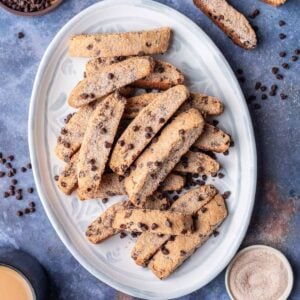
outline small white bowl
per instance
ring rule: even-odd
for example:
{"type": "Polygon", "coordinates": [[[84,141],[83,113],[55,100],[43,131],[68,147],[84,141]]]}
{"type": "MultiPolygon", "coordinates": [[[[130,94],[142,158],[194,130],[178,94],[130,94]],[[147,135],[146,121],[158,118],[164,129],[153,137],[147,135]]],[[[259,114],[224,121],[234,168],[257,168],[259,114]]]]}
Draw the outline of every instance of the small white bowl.
{"type": "Polygon", "coordinates": [[[290,294],[293,286],[294,278],[292,269],[290,264],[285,255],[278,250],[274,248],[268,246],[262,245],[253,245],[243,249],[237,253],[228,266],[226,270],[225,279],[225,284],[227,292],[231,300],[238,300],[233,297],[233,296],[230,290],[229,285],[229,277],[230,271],[232,267],[235,262],[240,256],[242,254],[246,252],[247,251],[257,249],[263,249],[269,251],[277,256],[281,261],[284,265],[287,271],[288,277],[288,283],[285,291],[279,300],[286,300],[290,294]]]}

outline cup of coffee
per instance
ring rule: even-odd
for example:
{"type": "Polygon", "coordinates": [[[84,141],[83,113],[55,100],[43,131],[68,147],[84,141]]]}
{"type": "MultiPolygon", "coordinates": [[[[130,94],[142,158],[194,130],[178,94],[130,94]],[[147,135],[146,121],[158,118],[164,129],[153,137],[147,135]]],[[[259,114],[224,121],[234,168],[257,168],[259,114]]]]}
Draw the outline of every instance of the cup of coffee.
{"type": "Polygon", "coordinates": [[[48,279],[43,268],[37,260],[25,252],[19,250],[4,248],[0,248],[0,290],[1,300],[46,300],[48,295],[48,279]]]}

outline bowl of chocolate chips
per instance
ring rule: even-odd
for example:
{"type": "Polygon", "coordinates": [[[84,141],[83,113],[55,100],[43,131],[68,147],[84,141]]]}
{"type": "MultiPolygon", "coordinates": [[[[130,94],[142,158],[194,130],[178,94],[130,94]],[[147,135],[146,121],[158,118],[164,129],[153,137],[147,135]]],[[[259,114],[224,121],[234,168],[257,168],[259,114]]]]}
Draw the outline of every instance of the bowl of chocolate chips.
{"type": "Polygon", "coordinates": [[[0,0],[0,6],[11,13],[18,15],[25,16],[40,16],[46,14],[56,8],[63,0],[0,0]]]}

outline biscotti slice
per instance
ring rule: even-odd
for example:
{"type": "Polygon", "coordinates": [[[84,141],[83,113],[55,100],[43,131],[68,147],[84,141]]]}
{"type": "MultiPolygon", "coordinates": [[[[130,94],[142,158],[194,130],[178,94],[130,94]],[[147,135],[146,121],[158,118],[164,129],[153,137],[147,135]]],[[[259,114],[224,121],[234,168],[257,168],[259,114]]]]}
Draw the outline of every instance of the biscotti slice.
{"type": "MultiPolygon", "coordinates": [[[[200,187],[192,189],[183,195],[176,201],[172,205],[170,210],[185,213],[192,214],[192,215],[196,213],[215,196],[217,192],[216,188],[211,185],[205,185],[200,187]]],[[[160,248],[164,243],[168,241],[171,237],[170,235],[159,235],[154,233],[144,232],[137,240],[133,249],[132,248],[131,256],[135,261],[137,265],[146,266],[151,258],[160,248]]]]}
{"type": "Polygon", "coordinates": [[[69,55],[77,57],[108,57],[121,56],[161,54],[168,50],[171,34],[171,28],[163,27],[152,30],[136,32],[113,33],[107,34],[85,34],[73,36],[69,41],[69,55]]]}
{"type": "Polygon", "coordinates": [[[182,189],[185,185],[186,181],[185,177],[175,174],[170,173],[165,179],[164,181],[160,183],[159,188],[160,191],[178,191],[182,189]]]}
{"type": "Polygon", "coordinates": [[[111,223],[115,215],[115,214],[118,210],[127,209],[128,207],[132,207],[132,204],[128,201],[123,201],[115,204],[106,209],[103,213],[88,226],[86,232],[86,236],[89,240],[91,242],[95,244],[99,243],[112,236],[118,233],[119,231],[111,227],[111,223]]]}
{"type": "Polygon", "coordinates": [[[206,14],[214,23],[238,45],[243,48],[248,49],[252,49],[256,47],[257,41],[256,35],[254,30],[249,23],[245,16],[239,12],[224,0],[194,0],[194,4],[206,14]]]}
{"type": "Polygon", "coordinates": [[[230,146],[230,142],[231,140],[230,136],[220,129],[212,125],[206,123],[203,132],[193,145],[194,146],[202,150],[209,151],[217,152],[218,153],[222,153],[228,150],[230,146]]]}
{"type": "Polygon", "coordinates": [[[76,152],[72,157],[69,163],[66,164],[63,170],[59,175],[57,183],[57,185],[61,191],[67,195],[69,195],[76,189],[78,181],[77,180],[77,167],[79,152],[76,152]]]}
{"type": "Polygon", "coordinates": [[[80,107],[105,96],[114,91],[148,75],[152,72],[154,64],[153,58],[144,56],[146,57],[133,57],[111,65],[104,66],[99,72],[95,73],[93,77],[88,77],[78,83],[71,93],[68,100],[69,105],[76,108],[80,107]]]}
{"type": "Polygon", "coordinates": [[[188,97],[189,95],[188,89],[183,85],[178,85],[162,93],[157,93],[155,98],[149,105],[142,109],[133,121],[129,125],[118,140],[113,150],[109,165],[114,172],[120,175],[124,175],[125,173],[131,165],[137,158],[146,146],[150,143],[152,139],[157,133],[172,116],[188,97]]]}
{"type": "Polygon", "coordinates": [[[163,279],[167,278],[171,274],[189,257],[211,236],[218,226],[223,222],[227,215],[227,211],[225,202],[221,195],[218,194],[214,199],[204,206],[202,210],[199,209],[196,227],[196,231],[192,234],[188,236],[177,236],[167,242],[153,257],[148,265],[151,270],[158,278],[163,279]]]}
{"type": "Polygon", "coordinates": [[[132,209],[128,209],[120,210],[116,212],[113,219],[111,224],[112,228],[119,230],[123,230],[127,232],[149,232],[161,234],[176,235],[181,235],[190,234],[193,230],[193,219],[191,215],[185,214],[183,213],[157,210],[143,209],[135,208],[137,209],[132,209]]]}
{"type": "Polygon", "coordinates": [[[77,168],[78,176],[78,185],[80,192],[80,194],[85,195],[85,199],[89,197],[92,198],[99,187],[105,167],[114,139],[115,135],[125,107],[126,99],[116,92],[107,97],[102,101],[98,103],[89,120],[87,127],[79,153],[79,159],[77,168]]]}
{"type": "MultiPolygon", "coordinates": [[[[195,108],[199,110],[204,116],[215,115],[219,115],[223,113],[224,109],[223,103],[218,99],[214,97],[202,94],[196,93],[191,93],[189,98],[184,103],[177,112],[178,113],[185,111],[191,108],[195,108]]],[[[135,96],[128,99],[125,110],[124,114],[124,118],[130,119],[135,118],[140,111],[157,97],[157,93],[146,93],[139,95],[135,96]]]]}
{"type": "Polygon", "coordinates": [[[183,74],[175,67],[168,62],[160,61],[155,61],[155,65],[154,69],[152,73],[146,77],[134,82],[132,85],[139,88],[146,88],[162,90],[166,90],[174,86],[179,84],[183,84],[184,80],[183,74]]]}
{"type": "Polygon", "coordinates": [[[205,121],[197,109],[191,109],[180,114],[169,124],[163,129],[157,140],[147,147],[145,151],[141,154],[135,163],[136,167],[133,171],[132,169],[129,176],[125,178],[125,188],[130,199],[134,204],[138,204],[144,201],[145,198],[150,195],[159,187],[159,183],[163,181],[171,170],[173,169],[180,159],[188,150],[202,132],[205,121]]]}
{"type": "Polygon", "coordinates": [[[83,138],[84,134],[86,130],[88,121],[93,111],[93,105],[86,105],[75,112],[62,129],[60,134],[57,140],[55,151],[57,157],[67,162],[68,162],[74,153],[80,148],[83,138]]]}
{"type": "Polygon", "coordinates": [[[175,166],[174,171],[180,172],[183,173],[189,173],[205,175],[216,175],[220,168],[220,164],[217,161],[206,154],[199,152],[195,152],[189,151],[182,157],[180,162],[175,166]]]}
{"type": "Polygon", "coordinates": [[[217,98],[212,96],[204,95],[206,94],[195,93],[191,93],[189,98],[188,99],[181,107],[179,111],[179,112],[184,111],[185,111],[191,108],[195,108],[199,110],[204,116],[210,115],[211,116],[216,116],[222,114],[224,110],[224,106],[222,102],[217,98]]]}
{"type": "Polygon", "coordinates": [[[278,6],[283,4],[288,0],[263,0],[264,2],[269,4],[273,6],[278,6]]]}
{"type": "MultiPolygon", "coordinates": [[[[101,242],[110,237],[123,231],[123,230],[116,229],[112,228],[112,221],[115,217],[116,212],[121,210],[130,209],[134,208],[130,201],[121,201],[111,206],[107,209],[95,220],[89,225],[86,231],[86,236],[91,242],[96,244],[101,242]]],[[[165,197],[158,197],[158,195],[155,195],[148,198],[145,203],[145,208],[155,210],[164,210],[169,208],[169,200],[165,197]]]]}

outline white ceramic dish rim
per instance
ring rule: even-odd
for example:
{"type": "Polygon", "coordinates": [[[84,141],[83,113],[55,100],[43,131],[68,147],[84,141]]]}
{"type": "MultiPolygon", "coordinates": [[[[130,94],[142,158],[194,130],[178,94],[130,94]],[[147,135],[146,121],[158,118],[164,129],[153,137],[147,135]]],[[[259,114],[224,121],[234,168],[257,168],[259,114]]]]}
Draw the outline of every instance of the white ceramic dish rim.
{"type": "MultiPolygon", "coordinates": [[[[48,47],[40,63],[33,87],[29,110],[28,129],[28,136],[29,148],[33,169],[33,173],[38,193],[44,208],[49,219],[56,232],[67,248],[79,263],[93,275],[105,283],[118,290],[136,297],[145,297],[144,293],[138,293],[125,285],[111,279],[104,274],[94,270],[92,265],[83,259],[80,253],[73,245],[68,242],[68,238],[66,232],[60,229],[61,225],[59,219],[52,210],[42,190],[42,183],[38,178],[37,171],[36,150],[34,146],[34,137],[32,128],[34,128],[34,116],[37,98],[38,88],[38,84],[42,76],[49,58],[53,53],[56,45],[65,34],[79,19],[95,9],[97,7],[104,7],[112,2],[109,0],[105,0],[90,6],[75,16],[63,26],[54,38],[48,47]]],[[[256,148],[252,124],[248,109],[245,100],[241,104],[244,110],[250,136],[251,153],[254,168],[252,178],[251,194],[248,199],[252,199],[248,206],[249,213],[240,231],[240,235],[236,239],[236,243],[232,245],[231,250],[223,261],[225,262],[215,270],[214,274],[208,277],[205,283],[198,286],[194,286],[183,291],[179,294],[174,295],[172,298],[183,296],[192,292],[206,285],[222,271],[230,261],[239,247],[245,235],[248,228],[253,209],[256,189],[257,163],[256,148]]],[[[163,4],[155,2],[155,6],[167,7],[174,17],[179,17],[190,25],[193,30],[202,34],[208,45],[222,60],[231,76],[235,79],[235,76],[224,56],[207,35],[191,20],[179,12],[163,4]]],[[[236,78],[235,80],[237,93],[239,98],[244,99],[244,97],[236,78]]],[[[149,4],[154,2],[151,0],[143,0],[149,4]]],[[[122,0],[116,0],[116,2],[122,3],[122,0]]],[[[148,299],[158,299],[156,296],[148,299]]],[[[134,2],[135,0],[130,1],[134,2]]]]}
{"type": "Polygon", "coordinates": [[[284,254],[280,251],[272,247],[264,245],[253,245],[245,248],[238,252],[228,266],[226,270],[225,277],[225,284],[227,292],[231,300],[235,300],[235,299],[232,294],[229,287],[229,274],[231,269],[233,265],[240,256],[244,253],[250,250],[259,249],[264,249],[273,253],[280,258],[286,268],[288,275],[288,284],[286,289],[284,293],[280,299],[278,300],[283,300],[287,299],[291,292],[293,287],[294,278],[292,269],[290,264],[288,260],[284,254]]]}

